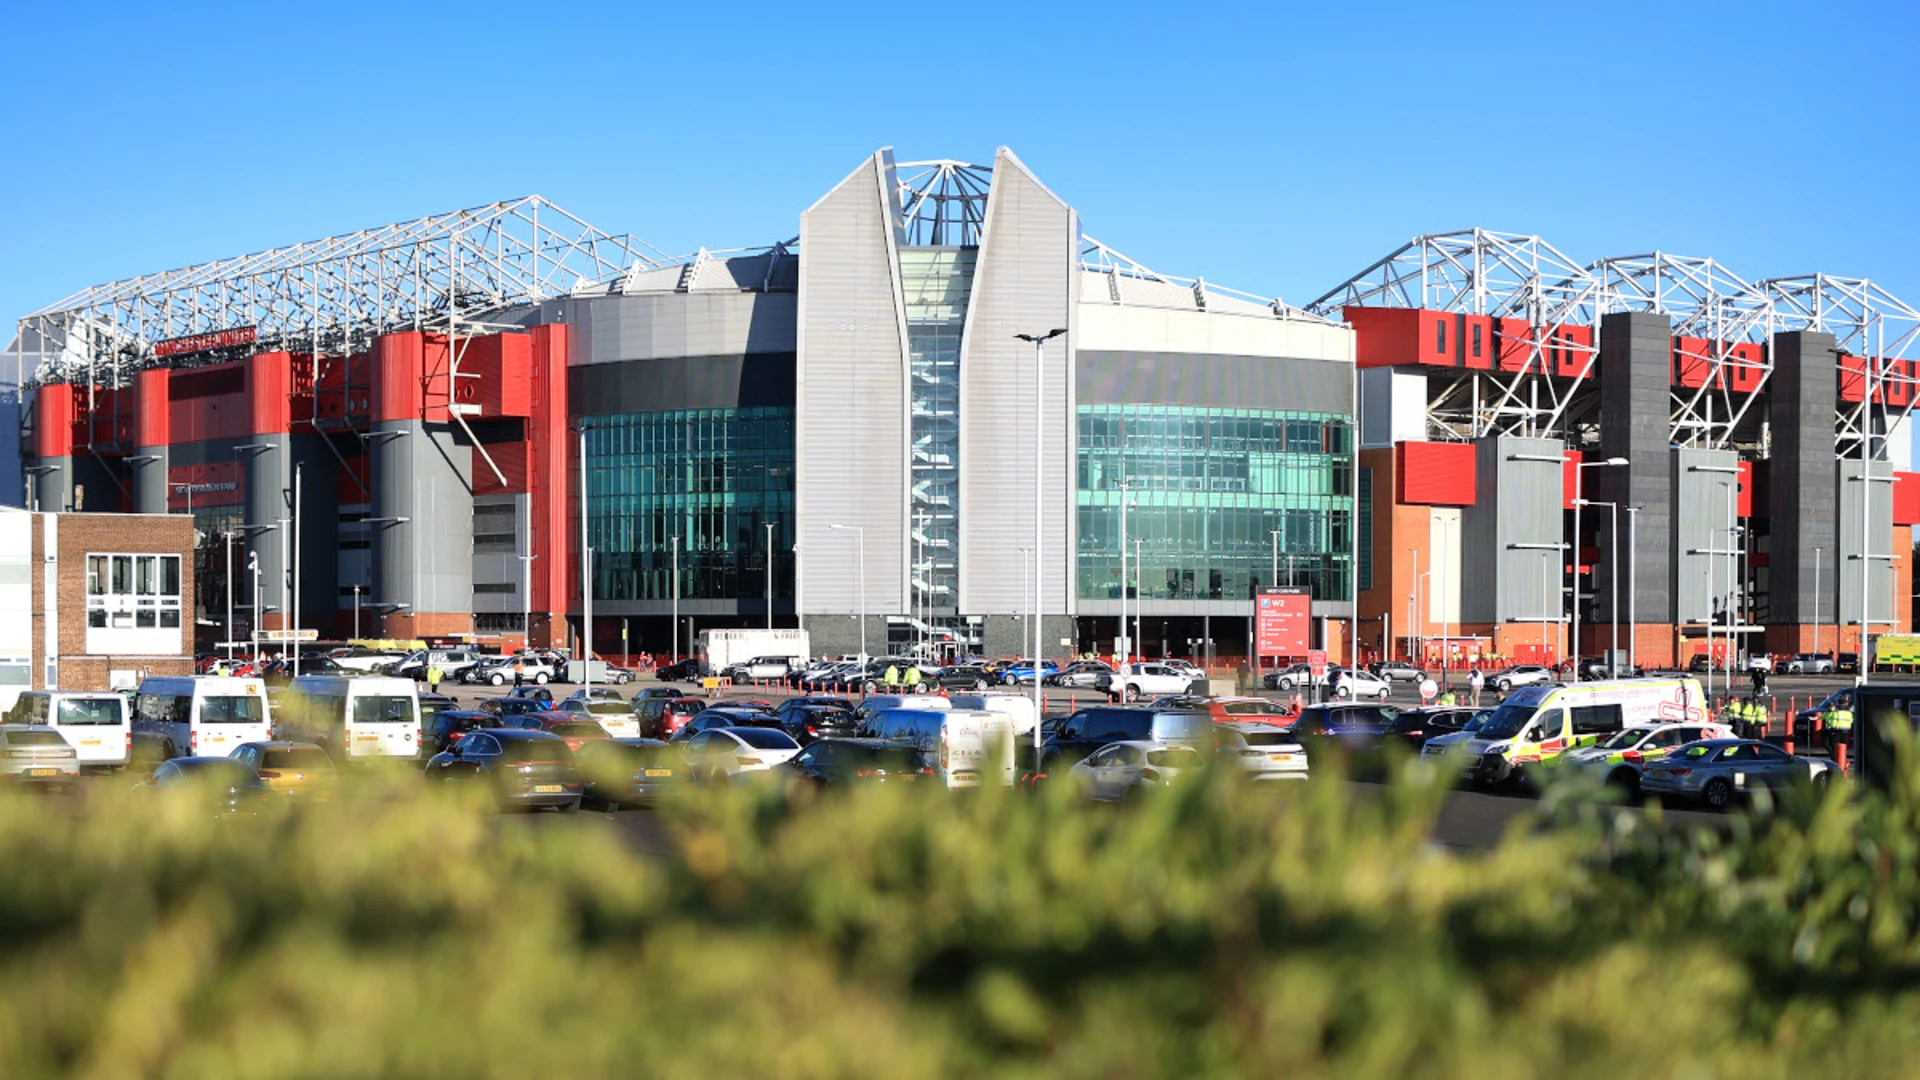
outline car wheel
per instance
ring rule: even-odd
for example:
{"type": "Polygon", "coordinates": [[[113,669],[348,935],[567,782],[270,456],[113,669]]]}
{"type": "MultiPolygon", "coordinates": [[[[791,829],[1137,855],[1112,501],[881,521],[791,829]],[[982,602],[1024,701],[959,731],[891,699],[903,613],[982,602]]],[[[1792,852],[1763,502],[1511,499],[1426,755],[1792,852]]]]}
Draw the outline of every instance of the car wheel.
{"type": "Polygon", "coordinates": [[[543,672],[536,674],[534,680],[537,685],[545,685],[549,680],[548,675],[543,672]]]}
{"type": "Polygon", "coordinates": [[[1389,698],[1389,692],[1383,688],[1376,697],[1381,704],[1385,704],[1389,698]]]}
{"type": "Polygon", "coordinates": [[[1509,692],[1512,688],[1512,682],[1509,680],[1501,680],[1495,683],[1495,688],[1498,692],[1503,693],[1509,692]]]}
{"type": "Polygon", "coordinates": [[[862,687],[863,694],[871,695],[877,693],[877,684],[871,681],[867,681],[862,687]]]}
{"type": "Polygon", "coordinates": [[[1703,791],[1705,802],[1714,809],[1724,809],[1732,799],[1733,791],[1732,786],[1725,778],[1714,778],[1707,783],[1703,791]]]}
{"type": "Polygon", "coordinates": [[[1639,774],[1630,768],[1620,768],[1613,771],[1607,778],[1607,784],[1619,790],[1629,799],[1636,798],[1640,793],[1639,774]]]}
{"type": "Polygon", "coordinates": [[[1131,703],[1137,702],[1140,697],[1139,687],[1129,686],[1124,689],[1124,698],[1126,702],[1131,703]]]}
{"type": "Polygon", "coordinates": [[[1336,698],[1345,698],[1349,696],[1349,691],[1346,686],[1342,685],[1336,687],[1334,693],[1336,698]]]}
{"type": "Polygon", "coordinates": [[[504,684],[505,680],[504,676],[495,673],[490,679],[491,686],[500,686],[504,684]]]}
{"type": "Polygon", "coordinates": [[[564,814],[570,814],[578,812],[581,809],[583,798],[576,798],[570,802],[560,805],[557,809],[564,814]]]}
{"type": "Polygon", "coordinates": [[[1812,777],[1811,784],[1816,794],[1824,794],[1828,788],[1831,775],[1829,771],[1823,770],[1812,777]]]}
{"type": "Polygon", "coordinates": [[[1010,674],[1003,676],[1003,685],[1009,686],[1013,686],[1017,684],[1017,680],[1013,675],[1010,674]]]}

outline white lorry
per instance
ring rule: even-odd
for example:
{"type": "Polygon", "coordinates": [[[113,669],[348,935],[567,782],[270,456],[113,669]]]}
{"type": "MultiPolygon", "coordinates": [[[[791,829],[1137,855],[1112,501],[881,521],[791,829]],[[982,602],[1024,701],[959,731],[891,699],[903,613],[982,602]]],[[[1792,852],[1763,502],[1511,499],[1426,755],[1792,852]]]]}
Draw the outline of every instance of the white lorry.
{"type": "Polygon", "coordinates": [[[809,632],[801,629],[713,629],[699,632],[698,641],[698,657],[703,672],[716,675],[730,667],[763,657],[787,657],[797,668],[810,656],[809,632]]]}

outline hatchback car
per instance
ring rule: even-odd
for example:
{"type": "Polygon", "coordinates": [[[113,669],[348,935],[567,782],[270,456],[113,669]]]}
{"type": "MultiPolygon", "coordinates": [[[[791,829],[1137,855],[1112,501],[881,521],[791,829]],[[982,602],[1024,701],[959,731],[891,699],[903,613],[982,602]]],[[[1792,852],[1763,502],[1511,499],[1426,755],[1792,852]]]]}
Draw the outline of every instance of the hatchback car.
{"type": "Polygon", "coordinates": [[[1330,673],[1329,680],[1333,683],[1335,697],[1342,699],[1362,700],[1370,698],[1384,703],[1390,696],[1391,686],[1386,680],[1357,669],[1341,669],[1330,673]]]}
{"type": "Polygon", "coordinates": [[[78,754],[55,727],[45,725],[0,724],[0,780],[16,784],[61,788],[69,786],[77,780],[79,772],[78,754]]]}
{"type": "Polygon", "coordinates": [[[600,739],[586,742],[574,756],[583,788],[583,801],[586,805],[609,810],[627,806],[651,804],[683,785],[689,773],[678,752],[665,742],[648,739],[600,739]]]}
{"type": "Polygon", "coordinates": [[[702,732],[686,743],[681,753],[694,779],[714,782],[727,780],[744,773],[768,771],[798,755],[802,748],[789,735],[777,728],[743,727],[721,727],[702,732]]]}
{"type": "Polygon", "coordinates": [[[859,722],[851,703],[838,699],[795,699],[782,705],[775,715],[783,730],[804,746],[816,739],[851,735],[857,729],[859,722]]]}
{"type": "Polygon", "coordinates": [[[1599,777],[1604,782],[1630,795],[1639,794],[1644,770],[1649,764],[1662,760],[1677,748],[1705,740],[1727,740],[1733,738],[1733,731],[1724,725],[1697,723],[1668,723],[1628,726],[1592,746],[1569,751],[1558,759],[1558,765],[1599,777]]]}
{"type": "Polygon", "coordinates": [[[1265,723],[1236,721],[1218,724],[1215,729],[1219,739],[1219,752],[1223,760],[1236,764],[1252,779],[1258,781],[1306,779],[1309,771],[1309,763],[1304,749],[1292,733],[1265,723]]]}
{"type": "Polygon", "coordinates": [[[752,709],[719,706],[704,710],[691,718],[668,738],[671,743],[686,743],[706,731],[730,727],[750,727],[783,728],[783,724],[778,716],[752,709]]]}
{"type": "Polygon", "coordinates": [[[1825,788],[1833,775],[1833,763],[1827,759],[1794,756],[1771,744],[1754,740],[1724,739],[1698,742],[1678,747],[1660,760],[1642,769],[1641,788],[1646,794],[1666,799],[1701,802],[1717,810],[1727,807],[1736,797],[1762,790],[1773,791],[1807,783],[1817,790],[1825,788]]]}
{"type": "Polygon", "coordinates": [[[588,716],[561,711],[536,714],[533,718],[539,721],[539,729],[560,737],[571,751],[577,751],[589,741],[606,739],[610,737],[605,728],[597,721],[588,716]]]}
{"type": "Polygon", "coordinates": [[[1068,689],[1104,689],[1115,670],[1105,662],[1096,660],[1081,660],[1070,663],[1049,680],[1054,685],[1068,689]]]}
{"type": "Polygon", "coordinates": [[[188,790],[205,797],[207,810],[220,817],[247,817],[256,815],[276,798],[253,767],[230,757],[185,757],[162,762],[138,788],[145,791],[162,792],[188,790]]]}
{"type": "Polygon", "coordinates": [[[1462,731],[1475,714],[1483,711],[1469,706],[1432,706],[1401,711],[1388,727],[1388,733],[1406,742],[1410,748],[1418,751],[1430,740],[1462,731]]]}
{"type": "Polygon", "coordinates": [[[1169,786],[1185,774],[1190,775],[1204,767],[1205,759],[1190,745],[1138,740],[1109,744],[1073,765],[1068,775],[1069,780],[1088,797],[1097,801],[1118,801],[1142,792],[1169,786]]]}
{"type": "Polygon", "coordinates": [[[1503,694],[1520,686],[1552,683],[1556,680],[1552,669],[1539,665],[1515,665],[1495,671],[1485,677],[1485,686],[1503,694]]]}
{"type": "Polygon", "coordinates": [[[498,725],[502,719],[498,714],[480,711],[455,710],[438,712],[429,723],[423,723],[425,733],[421,741],[422,745],[434,754],[448,749],[474,730],[498,725]]]}
{"type": "Polygon", "coordinates": [[[1824,654],[1808,653],[1799,653],[1784,661],[1781,666],[1781,671],[1786,674],[1833,674],[1836,666],[1832,658],[1824,654]]]}
{"type": "Polygon", "coordinates": [[[640,738],[665,739],[680,731],[689,720],[705,710],[707,703],[700,698],[680,697],[649,697],[641,699],[636,709],[640,738]]]}
{"type": "Polygon", "coordinates": [[[492,728],[472,731],[449,750],[434,756],[425,766],[428,778],[446,782],[489,783],[496,803],[502,807],[553,807],[567,813],[578,809],[582,795],[580,780],[567,744],[556,735],[537,730],[492,728]]]}
{"type": "Polygon", "coordinates": [[[251,767],[272,792],[292,798],[324,800],[332,798],[338,777],[333,762],[322,748],[312,743],[284,741],[264,741],[241,744],[230,753],[230,757],[251,767]]]}
{"type": "Polygon", "coordinates": [[[661,682],[683,682],[695,680],[701,676],[699,660],[690,657],[658,668],[655,673],[655,678],[661,682]]]}
{"type": "Polygon", "coordinates": [[[1417,683],[1425,678],[1425,673],[1418,667],[1405,660],[1387,660],[1377,662],[1370,667],[1371,673],[1377,677],[1388,682],[1405,681],[1417,683]]]}
{"type": "Polygon", "coordinates": [[[781,766],[781,771],[791,774],[793,778],[824,788],[858,784],[915,784],[935,771],[916,747],[893,741],[872,739],[829,738],[813,741],[781,766]]]}

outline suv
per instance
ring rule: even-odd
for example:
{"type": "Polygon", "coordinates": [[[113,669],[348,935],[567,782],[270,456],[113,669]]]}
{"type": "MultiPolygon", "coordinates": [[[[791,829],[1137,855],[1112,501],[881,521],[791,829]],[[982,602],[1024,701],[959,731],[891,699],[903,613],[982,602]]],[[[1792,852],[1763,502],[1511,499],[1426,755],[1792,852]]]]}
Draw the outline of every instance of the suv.
{"type": "Polygon", "coordinates": [[[523,682],[542,685],[555,679],[559,673],[551,664],[538,657],[521,655],[490,657],[463,670],[459,675],[460,682],[472,684],[484,683],[496,686],[505,685],[514,682],[514,669],[516,662],[522,665],[523,682]]]}
{"type": "Polygon", "coordinates": [[[1041,748],[1037,773],[1064,777],[1065,770],[1102,747],[1114,742],[1129,741],[1150,741],[1195,746],[1210,756],[1214,749],[1213,720],[1204,713],[1189,709],[1161,709],[1126,706],[1099,706],[1077,711],[1060,723],[1041,748]]]}
{"type": "Polygon", "coordinates": [[[1798,653],[1781,665],[1782,672],[1788,674],[1832,674],[1835,670],[1835,664],[1832,658],[1823,654],[1811,653],[1798,653]]]}
{"type": "Polygon", "coordinates": [[[1370,668],[1372,674],[1382,680],[1388,682],[1401,681],[1420,682],[1425,676],[1424,671],[1407,661],[1395,659],[1376,662],[1370,668]]]}
{"type": "Polygon", "coordinates": [[[1549,668],[1538,665],[1515,665],[1494,672],[1485,676],[1485,685],[1499,693],[1505,693],[1517,687],[1540,684],[1547,684],[1555,681],[1554,674],[1549,668]]]}
{"type": "Polygon", "coordinates": [[[1125,664],[1108,678],[1106,687],[1109,694],[1132,703],[1143,698],[1171,694],[1186,694],[1195,680],[1190,674],[1168,664],[1154,662],[1125,664]]]}
{"type": "Polygon", "coordinates": [[[424,682],[430,664],[438,667],[447,679],[458,680],[461,672],[490,657],[476,650],[468,649],[451,650],[417,650],[407,655],[393,667],[392,674],[424,682]]]}
{"type": "Polygon", "coordinates": [[[706,708],[706,703],[702,699],[689,697],[648,697],[638,701],[634,708],[639,724],[640,738],[665,739],[678,730],[691,718],[706,708]]]}
{"type": "Polygon", "coordinates": [[[738,682],[765,680],[786,680],[793,670],[795,662],[792,658],[784,656],[763,656],[732,665],[723,670],[722,675],[738,682]]]}

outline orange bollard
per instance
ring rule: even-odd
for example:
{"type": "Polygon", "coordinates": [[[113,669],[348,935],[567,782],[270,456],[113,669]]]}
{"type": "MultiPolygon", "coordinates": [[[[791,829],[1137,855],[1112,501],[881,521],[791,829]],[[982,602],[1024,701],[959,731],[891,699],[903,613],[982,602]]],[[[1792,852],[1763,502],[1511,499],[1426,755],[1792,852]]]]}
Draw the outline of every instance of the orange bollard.
{"type": "Polygon", "coordinates": [[[1846,774],[1848,767],[1848,747],[1847,743],[1843,742],[1836,747],[1836,764],[1841,773],[1846,774]]]}
{"type": "Polygon", "coordinates": [[[1783,748],[1788,755],[1793,755],[1795,752],[1795,743],[1790,730],[1784,741],[1783,748]]]}

